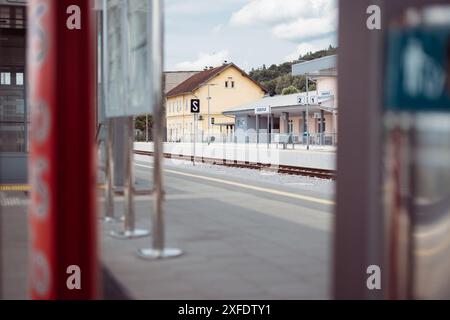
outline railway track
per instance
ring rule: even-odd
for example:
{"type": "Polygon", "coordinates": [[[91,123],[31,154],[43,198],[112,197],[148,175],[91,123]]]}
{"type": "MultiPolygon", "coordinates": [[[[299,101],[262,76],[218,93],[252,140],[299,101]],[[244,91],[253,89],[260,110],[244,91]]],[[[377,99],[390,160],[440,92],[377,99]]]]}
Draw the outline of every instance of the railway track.
{"type": "MultiPolygon", "coordinates": [[[[295,175],[314,177],[318,178],[336,180],[336,175],[334,170],[319,169],[302,167],[282,165],[275,166],[266,164],[239,161],[204,157],[195,157],[195,162],[200,163],[206,163],[210,164],[230,167],[245,168],[268,171],[286,174],[295,175]]],[[[178,154],[163,153],[164,158],[190,161],[194,161],[193,156],[189,156],[178,154]]],[[[149,151],[141,151],[135,150],[135,154],[150,156],[154,156],[154,153],[149,151]]]]}

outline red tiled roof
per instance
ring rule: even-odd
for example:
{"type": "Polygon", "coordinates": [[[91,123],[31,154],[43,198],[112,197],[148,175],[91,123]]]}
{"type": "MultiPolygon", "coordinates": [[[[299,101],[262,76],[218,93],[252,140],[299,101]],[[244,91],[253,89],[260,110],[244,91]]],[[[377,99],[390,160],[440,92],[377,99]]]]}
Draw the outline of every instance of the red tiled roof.
{"type": "Polygon", "coordinates": [[[202,71],[194,75],[178,85],[167,93],[166,97],[176,96],[177,95],[191,93],[208,81],[216,76],[226,69],[232,66],[242,73],[242,75],[248,78],[259,86],[263,91],[267,92],[267,90],[260,84],[254,80],[247,74],[242,70],[232,63],[228,63],[218,67],[202,71]]]}

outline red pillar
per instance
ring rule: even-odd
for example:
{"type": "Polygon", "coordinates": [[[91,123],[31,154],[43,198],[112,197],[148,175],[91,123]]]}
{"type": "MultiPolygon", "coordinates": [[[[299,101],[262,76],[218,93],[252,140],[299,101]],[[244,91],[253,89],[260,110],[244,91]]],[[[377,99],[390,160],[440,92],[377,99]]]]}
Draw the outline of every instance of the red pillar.
{"type": "MultiPolygon", "coordinates": [[[[29,164],[30,168],[31,200],[29,211],[30,239],[30,294],[32,299],[97,299],[97,277],[98,271],[96,229],[95,192],[96,179],[95,170],[94,117],[94,42],[90,0],[30,0],[28,10],[28,64],[29,102],[31,117],[30,148],[29,164]],[[81,29],[69,30],[66,25],[68,17],[67,8],[72,5],[80,7],[81,29]],[[69,289],[66,282],[73,273],[67,274],[68,266],[78,266],[81,271],[81,289],[69,289]]],[[[72,285],[77,281],[71,281],[72,285]]]]}

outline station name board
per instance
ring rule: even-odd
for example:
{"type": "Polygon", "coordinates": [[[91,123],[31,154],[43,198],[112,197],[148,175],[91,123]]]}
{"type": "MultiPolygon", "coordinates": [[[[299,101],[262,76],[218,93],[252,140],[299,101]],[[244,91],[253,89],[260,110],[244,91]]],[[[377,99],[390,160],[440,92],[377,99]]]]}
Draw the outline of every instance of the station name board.
{"type": "Polygon", "coordinates": [[[260,106],[255,108],[255,113],[256,115],[261,114],[270,114],[271,112],[271,107],[269,106],[260,106]]]}

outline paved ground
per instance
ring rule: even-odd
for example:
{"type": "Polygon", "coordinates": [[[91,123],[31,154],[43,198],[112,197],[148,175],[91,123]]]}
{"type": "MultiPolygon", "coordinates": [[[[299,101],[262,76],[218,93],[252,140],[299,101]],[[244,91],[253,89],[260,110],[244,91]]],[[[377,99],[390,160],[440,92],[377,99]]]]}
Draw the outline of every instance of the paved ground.
{"type": "Polygon", "coordinates": [[[0,281],[3,298],[10,299],[25,299],[27,296],[27,250],[28,246],[27,227],[27,210],[28,198],[24,192],[0,192],[1,217],[0,230],[0,238],[1,251],[0,264],[1,275],[0,281]]]}
{"type": "MultiPolygon", "coordinates": [[[[27,230],[28,226],[27,215],[28,195],[24,192],[13,191],[15,192],[0,192],[0,203],[1,207],[0,216],[0,243],[1,247],[0,254],[0,298],[5,299],[21,300],[28,299],[27,282],[28,237],[27,230]]],[[[106,267],[102,266],[101,269],[102,274],[104,299],[126,299],[130,297],[129,292],[118,282],[116,278],[106,267]]]]}
{"type": "MultiPolygon", "coordinates": [[[[150,245],[150,238],[124,241],[116,240],[106,236],[102,237],[102,256],[105,263],[136,299],[290,299],[315,298],[324,299],[329,297],[329,285],[331,205],[293,198],[293,195],[301,195],[331,199],[331,192],[310,190],[318,180],[309,185],[282,185],[283,181],[274,177],[273,182],[265,181],[243,171],[241,177],[229,174],[219,167],[214,170],[206,170],[201,166],[195,168],[185,165],[166,165],[165,179],[167,187],[167,201],[166,220],[168,245],[183,248],[185,256],[172,260],[150,262],[141,260],[135,256],[136,249],[150,245]]],[[[137,197],[138,227],[150,228],[151,197],[137,197]]],[[[139,155],[136,170],[139,184],[151,183],[151,164],[148,159],[139,155]]],[[[104,236],[117,226],[103,225],[104,236]]],[[[118,198],[117,211],[121,212],[122,201],[118,198]]]]}
{"type": "MultiPolygon", "coordinates": [[[[151,238],[124,241],[110,238],[108,234],[110,230],[120,229],[120,224],[99,224],[101,229],[101,258],[106,269],[104,273],[106,293],[107,298],[119,298],[124,296],[119,287],[124,286],[130,297],[140,299],[289,299],[315,298],[324,299],[329,298],[330,235],[333,183],[308,178],[283,177],[241,169],[228,169],[198,165],[195,169],[187,162],[169,162],[166,166],[165,177],[167,196],[166,215],[167,245],[183,248],[185,255],[177,259],[153,262],[140,260],[135,253],[138,248],[150,246],[151,238]]],[[[27,255],[26,224],[26,195],[22,192],[2,193],[2,228],[1,233],[3,245],[2,257],[4,298],[26,298],[26,259],[27,255]]],[[[137,222],[138,227],[150,228],[150,215],[152,211],[152,196],[137,196],[136,200],[137,222]]],[[[151,184],[151,158],[137,156],[136,175],[139,188],[148,188],[151,184]]],[[[116,200],[116,214],[122,213],[123,199],[119,196],[116,200]]]]}

